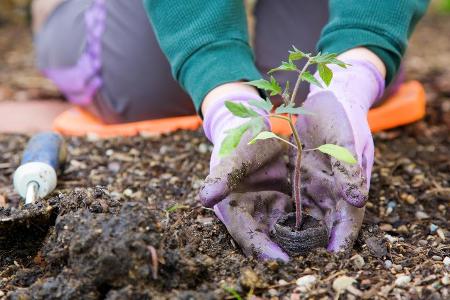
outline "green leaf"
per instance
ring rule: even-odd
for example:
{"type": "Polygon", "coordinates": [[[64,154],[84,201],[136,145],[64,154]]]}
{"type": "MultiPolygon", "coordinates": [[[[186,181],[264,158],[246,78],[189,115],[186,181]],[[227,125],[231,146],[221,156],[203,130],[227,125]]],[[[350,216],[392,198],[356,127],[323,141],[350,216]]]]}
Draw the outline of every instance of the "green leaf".
{"type": "Polygon", "coordinates": [[[265,111],[270,113],[273,107],[273,106],[270,100],[269,99],[263,100],[265,99],[259,100],[251,99],[250,101],[249,99],[249,104],[253,106],[254,107],[262,109],[265,111]]]}
{"type": "Polygon", "coordinates": [[[270,74],[277,71],[298,71],[298,69],[294,62],[291,60],[288,61],[290,62],[282,62],[282,63],[279,67],[269,70],[270,71],[266,74],[270,74]]]}
{"type": "Polygon", "coordinates": [[[308,71],[305,71],[301,76],[302,80],[306,81],[317,86],[322,88],[322,86],[318,80],[308,71]]]}
{"type": "Polygon", "coordinates": [[[242,298],[237,292],[234,288],[227,287],[223,287],[224,290],[228,292],[231,296],[233,296],[235,300],[243,300],[242,298]]]}
{"type": "Polygon", "coordinates": [[[239,117],[244,118],[258,117],[260,115],[250,108],[246,106],[241,103],[238,103],[230,101],[225,101],[225,105],[230,112],[234,115],[239,117]]]}
{"type": "Polygon", "coordinates": [[[351,66],[351,65],[344,62],[338,59],[334,58],[332,59],[330,59],[330,64],[334,64],[339,66],[343,68],[346,68],[347,66],[351,66]]]}
{"type": "Polygon", "coordinates": [[[319,64],[318,65],[318,71],[321,78],[328,87],[333,77],[333,73],[330,68],[325,65],[327,64],[321,63],[319,64]]]}
{"type": "Polygon", "coordinates": [[[271,85],[270,81],[268,81],[264,79],[258,79],[260,80],[249,81],[251,82],[246,82],[246,84],[251,85],[263,90],[269,91],[272,89],[272,85],[271,85]]]}
{"type": "Polygon", "coordinates": [[[301,107],[294,107],[294,103],[290,103],[287,105],[283,104],[278,107],[275,111],[276,114],[283,114],[285,113],[299,115],[299,114],[304,115],[315,115],[315,114],[309,111],[308,111],[301,107]]]}
{"type": "Polygon", "coordinates": [[[346,68],[348,64],[336,58],[337,56],[338,55],[334,53],[330,53],[320,54],[320,53],[311,59],[312,63],[323,64],[333,64],[338,65],[341,67],[346,68]]]}
{"type": "Polygon", "coordinates": [[[265,125],[264,121],[262,117],[258,117],[260,118],[255,118],[251,119],[248,123],[250,129],[252,130],[252,134],[255,135],[262,131],[265,125]]]}
{"type": "Polygon", "coordinates": [[[256,136],[248,143],[250,145],[256,143],[256,141],[260,140],[264,140],[274,138],[282,141],[297,149],[297,146],[279,136],[272,132],[268,131],[262,131],[256,136]]]}
{"type": "Polygon", "coordinates": [[[282,93],[282,89],[278,82],[277,82],[273,76],[270,77],[271,88],[272,86],[272,91],[270,95],[273,96],[278,95],[282,93]]]}
{"type": "Polygon", "coordinates": [[[322,64],[320,63],[326,64],[330,63],[330,60],[334,58],[336,58],[337,54],[333,53],[329,53],[321,54],[323,53],[319,53],[310,60],[314,63],[322,64]]]}
{"type": "Polygon", "coordinates": [[[349,150],[343,147],[337,145],[331,144],[326,144],[322,145],[317,148],[316,149],[337,159],[338,160],[351,164],[356,164],[357,162],[356,160],[349,150]]]}
{"type": "Polygon", "coordinates": [[[299,50],[294,46],[293,47],[292,45],[293,49],[292,51],[289,51],[289,60],[291,61],[295,61],[300,60],[305,57],[309,56],[309,54],[307,54],[299,50]]]}
{"type": "Polygon", "coordinates": [[[177,204],[174,204],[174,205],[170,207],[165,210],[167,213],[171,213],[179,209],[185,209],[189,208],[189,206],[177,204]]]}
{"type": "Polygon", "coordinates": [[[327,53],[323,54],[319,53],[319,54],[312,58],[312,61],[316,63],[322,63],[326,64],[331,63],[331,61],[337,57],[337,54],[333,53],[327,53]]]}
{"type": "Polygon", "coordinates": [[[272,132],[268,131],[262,131],[251,140],[248,144],[253,144],[258,140],[263,140],[273,138],[278,138],[278,136],[272,132]]]}
{"type": "Polygon", "coordinates": [[[269,91],[271,96],[281,94],[282,90],[280,85],[278,83],[272,75],[269,81],[262,79],[248,82],[245,84],[248,84],[264,90],[269,91]]]}
{"type": "Polygon", "coordinates": [[[226,136],[222,142],[219,152],[219,157],[225,157],[231,154],[236,148],[239,144],[245,132],[250,129],[252,131],[252,135],[256,135],[263,130],[265,125],[264,121],[262,117],[256,117],[251,119],[247,122],[238,127],[226,131],[226,136]]]}
{"type": "Polygon", "coordinates": [[[249,122],[246,123],[236,128],[227,131],[227,135],[226,136],[222,142],[219,152],[219,157],[225,157],[231,154],[234,150],[239,144],[243,135],[250,127],[250,126],[249,122]]]}

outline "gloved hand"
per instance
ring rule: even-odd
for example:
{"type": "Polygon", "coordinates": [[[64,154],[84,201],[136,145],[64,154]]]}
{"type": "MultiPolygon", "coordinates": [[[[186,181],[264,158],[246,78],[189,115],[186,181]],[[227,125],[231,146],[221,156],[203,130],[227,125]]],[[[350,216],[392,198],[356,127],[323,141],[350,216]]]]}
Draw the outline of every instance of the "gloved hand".
{"type": "Polygon", "coordinates": [[[357,236],[362,223],[365,210],[364,206],[367,199],[374,156],[374,148],[373,141],[367,118],[368,111],[374,102],[382,96],[384,89],[384,79],[376,67],[367,61],[355,60],[347,60],[352,65],[345,69],[332,65],[333,78],[329,87],[325,89],[311,86],[310,93],[303,106],[307,110],[314,112],[315,116],[301,116],[296,125],[301,139],[305,149],[311,149],[327,143],[336,144],[348,148],[358,160],[358,164],[352,165],[340,162],[329,156],[316,151],[303,151],[302,170],[302,199],[306,211],[316,218],[324,220],[330,233],[328,250],[335,251],[351,248],[357,236]]]}
{"type": "MultiPolygon", "coordinates": [[[[292,209],[292,203],[289,196],[288,171],[282,154],[285,146],[274,140],[259,141],[253,145],[247,145],[252,136],[251,132],[247,131],[236,149],[230,156],[220,159],[218,154],[222,142],[226,135],[226,131],[237,127],[249,120],[234,116],[224,105],[225,100],[231,100],[245,104],[251,99],[259,98],[251,93],[236,93],[226,95],[222,98],[216,100],[205,113],[203,126],[207,137],[214,145],[210,165],[210,173],[201,189],[200,196],[203,205],[210,207],[214,206],[214,210],[218,218],[222,221],[233,238],[242,248],[246,255],[254,254],[261,259],[280,259],[285,261],[289,259],[288,255],[276,244],[269,238],[268,234],[279,217],[292,209]]],[[[269,127],[267,117],[266,119],[265,130],[269,127]]]]}

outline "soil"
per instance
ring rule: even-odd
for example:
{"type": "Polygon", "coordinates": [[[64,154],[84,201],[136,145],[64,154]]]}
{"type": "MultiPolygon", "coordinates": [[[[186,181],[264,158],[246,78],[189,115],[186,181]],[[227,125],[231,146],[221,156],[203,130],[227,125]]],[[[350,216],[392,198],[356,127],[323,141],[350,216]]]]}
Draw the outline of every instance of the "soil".
{"type": "MultiPolygon", "coordinates": [[[[211,210],[200,207],[197,195],[203,179],[207,174],[211,148],[201,132],[180,131],[169,135],[99,140],[92,137],[68,139],[68,160],[55,192],[45,200],[23,208],[12,188],[12,176],[28,137],[19,135],[0,135],[0,219],[17,215],[17,208],[31,221],[18,224],[7,234],[0,236],[0,298],[15,299],[233,299],[224,287],[230,287],[244,298],[283,299],[324,298],[363,299],[448,299],[450,291],[449,280],[450,239],[449,228],[450,178],[449,139],[450,117],[450,46],[446,32],[450,32],[450,16],[431,14],[422,22],[413,38],[406,63],[408,76],[422,81],[426,87],[428,105],[426,118],[414,124],[375,134],[376,154],[369,200],[363,229],[352,252],[345,255],[330,254],[323,249],[317,249],[305,256],[296,257],[288,264],[273,261],[262,263],[246,258],[211,210]]],[[[31,98],[41,95],[54,95],[51,88],[39,89],[41,78],[17,84],[17,79],[28,73],[30,57],[29,37],[23,28],[1,28],[0,89],[6,99],[31,98]],[[3,32],[7,32],[17,47],[5,41],[3,32]]]]}

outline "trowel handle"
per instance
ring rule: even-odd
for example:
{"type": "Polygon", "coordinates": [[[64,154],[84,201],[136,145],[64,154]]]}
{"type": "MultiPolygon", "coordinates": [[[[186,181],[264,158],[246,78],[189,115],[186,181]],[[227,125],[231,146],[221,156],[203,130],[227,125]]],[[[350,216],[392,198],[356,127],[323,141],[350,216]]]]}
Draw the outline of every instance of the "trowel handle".
{"type": "Polygon", "coordinates": [[[60,135],[52,132],[45,132],[34,135],[29,141],[24,151],[21,164],[15,172],[13,180],[15,189],[23,198],[26,198],[26,203],[33,202],[36,197],[43,198],[54,190],[57,184],[57,175],[65,159],[66,151],[64,140],[60,135]]]}
{"type": "Polygon", "coordinates": [[[57,173],[64,162],[66,154],[65,144],[63,138],[59,134],[52,132],[44,132],[35,135],[30,139],[24,151],[22,160],[21,165],[33,162],[39,162],[44,163],[50,165],[57,173]]]}

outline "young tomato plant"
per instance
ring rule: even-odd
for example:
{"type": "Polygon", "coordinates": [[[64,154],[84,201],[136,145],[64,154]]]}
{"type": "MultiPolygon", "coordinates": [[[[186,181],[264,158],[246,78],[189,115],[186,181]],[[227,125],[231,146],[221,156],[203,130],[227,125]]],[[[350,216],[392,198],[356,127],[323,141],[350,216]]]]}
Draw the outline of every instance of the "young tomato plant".
{"type": "Polygon", "coordinates": [[[269,71],[268,74],[280,71],[294,72],[298,74],[294,87],[291,92],[288,81],[283,89],[272,75],[269,80],[261,79],[247,83],[265,91],[271,96],[280,95],[283,100],[283,104],[276,108],[275,110],[269,97],[264,100],[250,100],[249,103],[252,107],[245,106],[241,103],[235,103],[231,101],[226,101],[225,104],[229,111],[236,116],[249,119],[249,121],[240,126],[229,131],[221,146],[220,155],[225,156],[229,154],[236,148],[245,132],[251,129],[253,138],[248,144],[254,144],[257,140],[261,140],[273,138],[280,140],[297,150],[296,154],[293,183],[293,195],[296,207],[296,229],[299,230],[302,223],[302,204],[300,191],[301,183],[300,169],[303,151],[319,151],[349,164],[355,164],[356,160],[350,152],[346,148],[332,144],[325,144],[313,149],[303,149],[301,140],[298,132],[294,124],[293,115],[314,114],[301,107],[295,107],[295,100],[301,82],[304,81],[317,86],[322,87],[322,83],[312,75],[309,70],[311,66],[316,65],[320,77],[325,85],[329,85],[333,77],[332,71],[327,65],[337,65],[343,68],[347,68],[347,64],[337,59],[335,54],[319,54],[315,56],[303,52],[294,47],[289,53],[288,62],[284,62],[278,67],[269,71]],[[264,125],[264,118],[267,117],[282,119],[288,123],[292,133],[293,143],[270,131],[263,131],[264,125]],[[299,69],[297,63],[303,60],[305,63],[303,67],[299,69]],[[253,108],[264,111],[264,116],[256,112],[253,108]]]}

